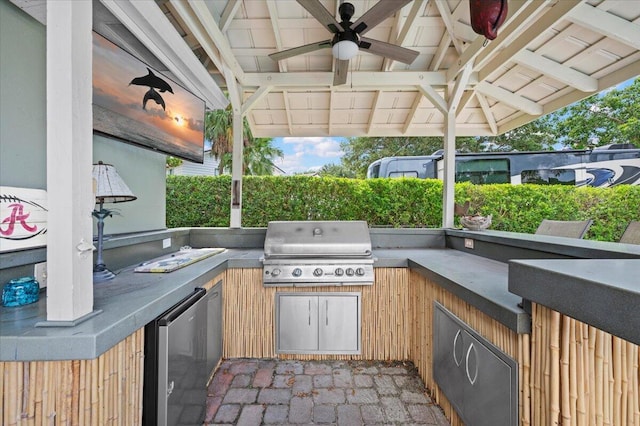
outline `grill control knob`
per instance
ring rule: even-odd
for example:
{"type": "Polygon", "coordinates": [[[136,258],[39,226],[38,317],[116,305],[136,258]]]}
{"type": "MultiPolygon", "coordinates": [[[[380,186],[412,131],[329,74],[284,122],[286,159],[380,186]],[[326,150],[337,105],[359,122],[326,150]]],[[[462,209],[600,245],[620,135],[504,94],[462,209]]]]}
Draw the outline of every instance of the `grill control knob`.
{"type": "Polygon", "coordinates": [[[277,268],[276,268],[272,270],[271,275],[274,277],[276,277],[280,275],[281,274],[281,270],[277,268]]]}
{"type": "Polygon", "coordinates": [[[314,268],[313,274],[314,276],[319,277],[323,275],[323,270],[320,268],[316,268],[315,270],[314,268]]]}
{"type": "Polygon", "coordinates": [[[342,276],[344,274],[344,270],[341,268],[336,268],[334,272],[335,275],[338,276],[342,276]]]}
{"type": "Polygon", "coordinates": [[[292,275],[295,277],[300,277],[302,274],[302,270],[300,268],[296,268],[292,271],[292,275]]]}
{"type": "Polygon", "coordinates": [[[354,270],[351,268],[347,268],[346,271],[346,275],[349,276],[353,276],[354,274],[354,270]]]}
{"type": "Polygon", "coordinates": [[[365,275],[365,271],[364,268],[357,268],[356,271],[356,275],[359,276],[363,276],[365,275]]]}

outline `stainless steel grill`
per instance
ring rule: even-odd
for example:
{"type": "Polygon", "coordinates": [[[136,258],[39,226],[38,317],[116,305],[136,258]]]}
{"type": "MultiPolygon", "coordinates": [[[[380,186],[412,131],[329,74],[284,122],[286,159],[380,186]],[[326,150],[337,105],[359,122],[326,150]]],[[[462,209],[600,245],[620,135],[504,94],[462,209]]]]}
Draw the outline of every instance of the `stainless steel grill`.
{"type": "Polygon", "coordinates": [[[268,224],[265,240],[263,264],[263,286],[271,286],[372,285],[374,280],[373,259],[368,226],[365,221],[273,221],[268,224]]]}

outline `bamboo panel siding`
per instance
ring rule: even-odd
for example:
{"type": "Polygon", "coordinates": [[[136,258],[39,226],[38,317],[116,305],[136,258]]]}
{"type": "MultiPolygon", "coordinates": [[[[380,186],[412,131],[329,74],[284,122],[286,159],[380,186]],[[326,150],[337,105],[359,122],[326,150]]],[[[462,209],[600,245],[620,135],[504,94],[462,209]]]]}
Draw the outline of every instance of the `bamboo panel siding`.
{"type": "Polygon", "coordinates": [[[276,288],[265,288],[262,284],[262,269],[228,269],[224,284],[224,333],[223,358],[249,357],[253,358],[310,359],[340,359],[405,360],[409,359],[410,328],[410,307],[408,287],[408,268],[375,268],[375,284],[371,286],[281,288],[280,291],[295,292],[361,292],[362,324],[362,355],[324,355],[276,354],[274,325],[276,288]]]}
{"type": "Polygon", "coordinates": [[[533,304],[532,311],[533,326],[531,342],[532,354],[531,384],[532,388],[532,419],[535,425],[591,425],[640,426],[640,374],[639,370],[640,356],[638,346],[538,304],[533,304]]]}
{"type": "Polygon", "coordinates": [[[5,426],[22,425],[136,425],[141,424],[144,357],[144,329],[140,329],[97,358],[92,360],[12,362],[0,362],[0,424],[5,426]]]}
{"type": "Polygon", "coordinates": [[[411,272],[409,289],[412,315],[412,324],[410,350],[410,358],[416,366],[433,399],[441,407],[453,426],[463,425],[463,423],[445,396],[440,390],[433,377],[432,363],[433,321],[433,302],[437,301],[485,338],[517,361],[519,366],[519,413],[521,425],[530,425],[528,373],[530,368],[529,355],[530,348],[529,335],[516,333],[444,289],[439,285],[415,272],[411,272]]]}

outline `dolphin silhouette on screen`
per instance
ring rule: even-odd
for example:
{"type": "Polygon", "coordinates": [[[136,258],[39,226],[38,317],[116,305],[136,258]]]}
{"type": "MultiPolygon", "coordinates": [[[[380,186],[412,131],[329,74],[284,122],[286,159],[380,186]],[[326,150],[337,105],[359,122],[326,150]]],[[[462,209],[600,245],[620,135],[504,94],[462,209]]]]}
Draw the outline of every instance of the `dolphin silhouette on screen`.
{"type": "Polygon", "coordinates": [[[164,80],[156,75],[147,67],[148,73],[146,76],[133,78],[129,84],[144,86],[149,87],[149,91],[146,92],[143,98],[142,107],[146,110],[147,101],[152,100],[157,104],[162,106],[163,110],[165,110],[165,104],[164,100],[158,91],[161,93],[167,91],[173,94],[173,91],[170,85],[164,80]]]}

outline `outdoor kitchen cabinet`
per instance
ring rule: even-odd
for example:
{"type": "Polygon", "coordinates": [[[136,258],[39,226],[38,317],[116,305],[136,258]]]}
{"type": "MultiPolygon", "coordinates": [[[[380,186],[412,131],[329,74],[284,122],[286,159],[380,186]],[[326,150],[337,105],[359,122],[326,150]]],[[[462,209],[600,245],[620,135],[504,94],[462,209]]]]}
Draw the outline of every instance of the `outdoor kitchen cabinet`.
{"type": "Polygon", "coordinates": [[[518,425],[517,411],[518,371],[516,362],[483,338],[438,303],[434,303],[434,325],[433,374],[436,382],[466,424],[472,426],[518,425]]]}
{"type": "Polygon", "coordinates": [[[341,293],[281,293],[276,293],[276,352],[281,353],[351,354],[360,354],[361,294],[357,292],[341,293]]]}

